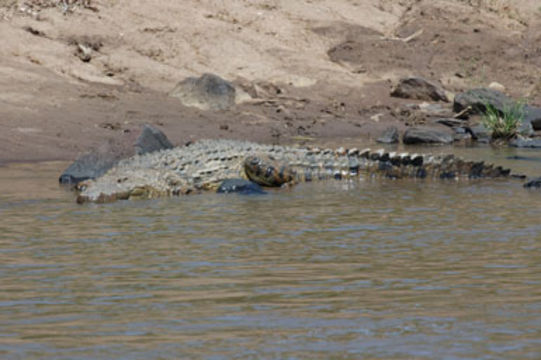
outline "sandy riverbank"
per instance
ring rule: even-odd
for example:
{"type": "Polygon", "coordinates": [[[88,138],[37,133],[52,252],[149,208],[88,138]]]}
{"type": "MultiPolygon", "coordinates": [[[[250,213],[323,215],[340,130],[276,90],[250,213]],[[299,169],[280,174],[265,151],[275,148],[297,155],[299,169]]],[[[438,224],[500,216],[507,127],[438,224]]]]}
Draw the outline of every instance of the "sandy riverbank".
{"type": "Polygon", "coordinates": [[[343,137],[366,143],[391,123],[402,129],[416,122],[400,110],[414,101],[393,98],[389,95],[392,85],[402,76],[422,76],[442,84],[446,90],[454,93],[495,82],[502,83],[510,96],[528,98],[531,104],[541,104],[541,10],[531,1],[466,1],[448,0],[392,1],[378,0],[356,1],[240,1],[103,1],[79,2],[67,12],[58,6],[46,7],[56,1],[2,1],[0,9],[0,162],[54,160],[70,160],[107,139],[120,138],[145,122],[161,128],[175,145],[205,137],[245,139],[270,143],[321,142],[338,145],[343,137]],[[239,104],[230,110],[215,112],[186,107],[167,95],[177,82],[188,76],[198,76],[206,72],[215,73],[235,83],[258,91],[257,97],[269,100],[239,104]],[[94,49],[85,62],[78,48],[80,44],[94,49]]]}

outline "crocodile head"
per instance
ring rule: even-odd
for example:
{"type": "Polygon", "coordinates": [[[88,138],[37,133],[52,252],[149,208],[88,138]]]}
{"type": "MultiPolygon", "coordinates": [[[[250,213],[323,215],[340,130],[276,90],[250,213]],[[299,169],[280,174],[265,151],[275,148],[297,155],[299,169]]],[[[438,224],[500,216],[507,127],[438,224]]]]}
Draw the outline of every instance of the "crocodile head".
{"type": "Polygon", "coordinates": [[[279,187],[285,184],[292,182],[294,178],[294,172],[285,164],[279,164],[276,160],[269,156],[257,156],[253,155],[246,158],[244,162],[244,169],[248,179],[262,186],[273,187],[279,187]]]}

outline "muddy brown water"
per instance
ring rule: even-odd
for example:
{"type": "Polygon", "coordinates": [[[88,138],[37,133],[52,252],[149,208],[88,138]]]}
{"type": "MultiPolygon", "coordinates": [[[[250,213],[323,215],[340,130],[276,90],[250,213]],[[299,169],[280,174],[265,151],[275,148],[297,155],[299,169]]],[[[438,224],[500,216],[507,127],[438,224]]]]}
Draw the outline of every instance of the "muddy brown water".
{"type": "MultiPolygon", "coordinates": [[[[517,181],[440,182],[373,180],[305,184],[260,196],[243,196],[208,194],[150,201],[121,202],[107,205],[75,205],[74,195],[59,188],[55,180],[66,163],[16,164],[0,168],[0,359],[229,359],[233,358],[272,359],[541,359],[541,192],[525,191],[517,181]]],[[[524,151],[483,149],[466,151],[469,157],[480,157],[512,166],[518,171],[541,175],[540,153],[524,151]],[[530,161],[509,161],[507,155],[527,156],[530,161]]]]}

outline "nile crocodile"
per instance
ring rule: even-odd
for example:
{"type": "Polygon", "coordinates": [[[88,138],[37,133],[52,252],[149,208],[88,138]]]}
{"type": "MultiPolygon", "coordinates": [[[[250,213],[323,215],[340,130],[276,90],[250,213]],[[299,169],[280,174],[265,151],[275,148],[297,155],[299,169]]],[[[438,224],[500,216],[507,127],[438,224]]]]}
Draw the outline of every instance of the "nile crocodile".
{"type": "Polygon", "coordinates": [[[190,145],[132,157],[121,161],[100,178],[83,182],[78,185],[79,194],[76,202],[109,202],[121,199],[151,198],[180,195],[209,190],[216,190],[225,179],[244,178],[266,187],[277,187],[294,183],[333,178],[341,179],[358,177],[362,174],[392,178],[436,178],[441,179],[523,177],[519,175],[513,175],[510,170],[482,162],[468,161],[453,155],[438,156],[390,152],[339,148],[335,150],[326,149],[264,145],[248,142],[229,140],[200,140],[190,145]]]}

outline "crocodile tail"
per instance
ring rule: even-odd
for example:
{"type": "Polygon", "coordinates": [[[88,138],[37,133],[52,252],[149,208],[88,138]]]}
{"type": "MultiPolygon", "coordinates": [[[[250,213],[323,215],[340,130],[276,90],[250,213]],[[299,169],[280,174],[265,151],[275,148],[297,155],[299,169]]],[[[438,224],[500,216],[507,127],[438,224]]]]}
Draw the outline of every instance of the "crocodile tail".
{"type": "Polygon", "coordinates": [[[280,160],[268,155],[256,155],[248,156],[244,162],[244,170],[248,179],[262,186],[271,187],[279,187],[285,184],[300,181],[310,181],[314,179],[323,179],[332,178],[339,179],[355,177],[363,173],[370,175],[397,179],[404,178],[453,179],[465,178],[469,179],[486,178],[495,178],[512,176],[510,170],[480,161],[469,161],[453,155],[429,155],[389,152],[382,150],[372,151],[368,149],[361,151],[354,149],[346,152],[342,151],[334,153],[334,157],[319,160],[313,163],[309,161],[303,165],[297,166],[282,159],[280,160]]]}
{"type": "Polygon", "coordinates": [[[432,178],[447,179],[468,178],[472,179],[479,178],[490,178],[507,177],[511,175],[511,170],[481,161],[468,161],[450,154],[437,156],[403,153],[387,152],[380,150],[374,152],[365,150],[359,155],[368,163],[367,168],[369,173],[382,175],[393,178],[415,177],[420,178],[432,178]]]}

